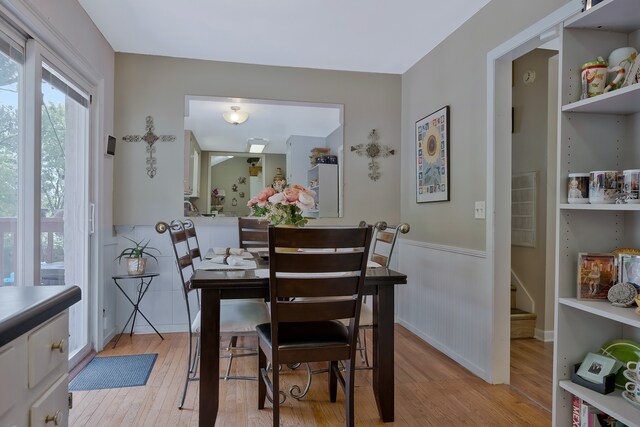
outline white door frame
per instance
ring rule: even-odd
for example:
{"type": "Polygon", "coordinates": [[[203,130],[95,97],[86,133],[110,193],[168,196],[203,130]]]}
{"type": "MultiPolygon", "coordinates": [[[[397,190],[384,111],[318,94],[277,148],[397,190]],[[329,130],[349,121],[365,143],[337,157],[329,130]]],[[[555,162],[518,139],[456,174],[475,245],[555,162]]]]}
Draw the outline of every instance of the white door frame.
{"type": "Polygon", "coordinates": [[[487,208],[486,234],[487,280],[493,285],[492,312],[492,355],[491,382],[495,384],[500,383],[509,383],[510,377],[510,295],[509,286],[510,274],[511,216],[511,196],[510,192],[511,174],[511,147],[512,61],[546,42],[541,36],[551,34],[554,30],[558,31],[564,20],[580,11],[582,7],[580,0],[571,0],[570,2],[494,49],[487,54],[487,208]]]}

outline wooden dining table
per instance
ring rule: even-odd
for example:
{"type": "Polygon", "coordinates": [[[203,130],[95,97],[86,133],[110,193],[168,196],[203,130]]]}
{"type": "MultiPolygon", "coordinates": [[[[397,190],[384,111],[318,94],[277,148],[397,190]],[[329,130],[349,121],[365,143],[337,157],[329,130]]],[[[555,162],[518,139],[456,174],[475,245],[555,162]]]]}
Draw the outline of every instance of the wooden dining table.
{"type": "MultiPolygon", "coordinates": [[[[269,277],[256,276],[254,269],[229,271],[211,270],[196,270],[191,279],[191,287],[201,290],[201,341],[199,415],[199,426],[214,426],[219,408],[219,394],[220,304],[221,299],[269,298],[269,277]]],[[[406,275],[383,267],[367,268],[365,283],[365,294],[372,295],[373,305],[373,390],[380,417],[385,422],[393,422],[394,415],[394,285],[406,284],[406,275]]],[[[258,265],[258,268],[265,268],[269,265],[258,265]]]]}

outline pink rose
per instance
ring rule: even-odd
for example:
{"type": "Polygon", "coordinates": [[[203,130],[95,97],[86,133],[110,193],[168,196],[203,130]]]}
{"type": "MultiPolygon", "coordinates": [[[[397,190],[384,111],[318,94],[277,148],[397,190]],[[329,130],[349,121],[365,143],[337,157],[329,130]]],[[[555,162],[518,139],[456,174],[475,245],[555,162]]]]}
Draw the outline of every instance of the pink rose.
{"type": "Polygon", "coordinates": [[[273,204],[288,204],[287,200],[284,194],[284,192],[279,192],[281,193],[276,193],[270,197],[269,197],[268,201],[273,204]]]}
{"type": "Polygon", "coordinates": [[[283,190],[282,194],[283,193],[286,199],[289,203],[294,203],[298,201],[298,197],[300,192],[300,190],[294,186],[293,186],[283,190]]]}

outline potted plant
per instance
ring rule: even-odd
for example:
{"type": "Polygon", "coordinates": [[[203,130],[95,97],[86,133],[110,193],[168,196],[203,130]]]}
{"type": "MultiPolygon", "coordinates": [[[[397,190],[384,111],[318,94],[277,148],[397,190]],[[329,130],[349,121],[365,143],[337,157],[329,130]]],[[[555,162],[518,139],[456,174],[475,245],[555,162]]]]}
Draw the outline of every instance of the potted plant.
{"type": "Polygon", "coordinates": [[[127,262],[127,271],[129,275],[137,275],[144,274],[146,267],[147,258],[145,256],[150,257],[157,261],[157,258],[149,251],[152,250],[160,254],[158,249],[148,246],[149,240],[146,243],[142,240],[138,242],[123,235],[123,237],[133,243],[134,245],[124,249],[116,258],[120,262],[124,257],[127,262]]]}

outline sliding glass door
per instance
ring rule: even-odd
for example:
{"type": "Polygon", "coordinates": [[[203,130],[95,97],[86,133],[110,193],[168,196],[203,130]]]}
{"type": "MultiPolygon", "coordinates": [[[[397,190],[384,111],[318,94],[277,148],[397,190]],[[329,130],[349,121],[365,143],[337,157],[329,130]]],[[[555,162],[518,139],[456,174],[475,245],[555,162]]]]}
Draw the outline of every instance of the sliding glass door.
{"type": "Polygon", "coordinates": [[[16,33],[0,20],[0,180],[0,270],[1,286],[39,286],[78,285],[82,291],[82,300],[70,308],[70,334],[68,348],[73,364],[89,350],[89,320],[88,311],[91,289],[89,285],[90,261],[89,203],[90,199],[90,88],[81,78],[39,43],[16,33]]]}
{"type": "Polygon", "coordinates": [[[73,284],[82,287],[84,299],[70,308],[70,320],[69,354],[73,355],[87,345],[87,307],[89,258],[88,253],[88,173],[87,169],[89,148],[89,96],[49,64],[43,63],[41,71],[42,75],[41,129],[40,218],[40,285],[53,285],[73,284]]]}

